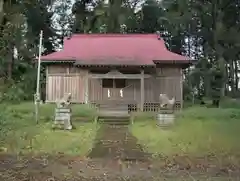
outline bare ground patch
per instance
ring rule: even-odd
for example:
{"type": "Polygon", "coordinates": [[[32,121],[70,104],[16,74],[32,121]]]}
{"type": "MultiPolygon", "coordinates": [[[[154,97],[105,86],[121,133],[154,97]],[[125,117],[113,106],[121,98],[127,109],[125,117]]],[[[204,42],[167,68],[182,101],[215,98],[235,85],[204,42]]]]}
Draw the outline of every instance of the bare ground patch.
{"type": "Polygon", "coordinates": [[[27,155],[23,156],[3,155],[0,156],[0,179],[6,181],[37,181],[54,180],[61,181],[74,180],[78,181],[85,180],[177,180],[204,180],[208,179],[215,180],[239,180],[240,172],[239,166],[226,163],[219,164],[217,159],[213,157],[199,158],[191,158],[179,156],[176,156],[172,158],[162,158],[159,160],[150,160],[145,162],[137,161],[132,162],[113,159],[90,159],[59,154],[57,155],[43,155],[39,156],[27,155]]]}

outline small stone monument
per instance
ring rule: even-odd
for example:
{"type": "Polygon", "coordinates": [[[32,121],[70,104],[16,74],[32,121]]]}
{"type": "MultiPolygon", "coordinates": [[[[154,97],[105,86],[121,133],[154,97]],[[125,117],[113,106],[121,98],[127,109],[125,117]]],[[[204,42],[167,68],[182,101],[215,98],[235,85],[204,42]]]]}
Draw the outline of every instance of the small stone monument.
{"type": "Polygon", "coordinates": [[[71,110],[70,106],[71,102],[71,93],[66,93],[63,98],[59,100],[56,101],[56,104],[57,106],[55,110],[54,128],[58,128],[68,130],[72,130],[73,127],[71,121],[71,110]]]}
{"type": "Polygon", "coordinates": [[[159,126],[166,126],[170,125],[174,123],[174,110],[175,102],[175,98],[169,99],[167,95],[165,94],[160,94],[159,98],[160,102],[160,109],[157,115],[157,119],[159,126]]]}

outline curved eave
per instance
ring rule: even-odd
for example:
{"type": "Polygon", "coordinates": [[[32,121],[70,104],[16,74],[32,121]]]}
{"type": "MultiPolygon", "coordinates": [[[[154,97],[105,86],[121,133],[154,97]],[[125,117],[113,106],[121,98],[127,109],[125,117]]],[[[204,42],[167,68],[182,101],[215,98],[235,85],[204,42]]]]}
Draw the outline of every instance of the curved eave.
{"type": "Polygon", "coordinates": [[[148,67],[156,67],[156,65],[152,64],[154,65],[142,65],[138,64],[140,65],[134,64],[135,65],[129,64],[131,65],[123,64],[81,64],[75,63],[73,64],[77,67],[143,67],[141,68],[148,67]]]}
{"type": "Polygon", "coordinates": [[[142,64],[128,64],[130,65],[126,64],[102,64],[80,63],[75,60],[41,60],[41,63],[46,64],[60,64],[58,63],[72,64],[77,67],[114,67],[112,66],[121,67],[156,67],[156,65],[154,64],[149,65],[145,64],[141,65],[142,64]]]}
{"type": "Polygon", "coordinates": [[[180,65],[186,68],[192,65],[196,64],[197,61],[195,60],[191,60],[185,59],[187,60],[153,60],[153,63],[155,64],[105,64],[87,63],[81,63],[75,60],[41,60],[41,63],[46,64],[57,64],[62,63],[69,64],[73,64],[78,67],[110,67],[114,66],[119,67],[119,66],[124,67],[157,67],[155,66],[160,64],[169,65],[173,65],[175,64],[180,65]]]}
{"type": "Polygon", "coordinates": [[[184,63],[189,64],[187,63],[191,63],[195,60],[186,59],[182,59],[184,60],[154,60],[152,61],[156,64],[167,63],[175,63],[173,64],[178,63],[184,63]]]}
{"type": "Polygon", "coordinates": [[[173,64],[184,65],[182,66],[187,67],[195,64],[196,62],[196,60],[190,59],[186,59],[184,60],[153,60],[153,61],[156,65],[159,64],[173,64]]]}
{"type": "Polygon", "coordinates": [[[75,60],[41,60],[41,63],[45,63],[45,64],[49,63],[53,64],[54,63],[75,63],[75,60]]]}

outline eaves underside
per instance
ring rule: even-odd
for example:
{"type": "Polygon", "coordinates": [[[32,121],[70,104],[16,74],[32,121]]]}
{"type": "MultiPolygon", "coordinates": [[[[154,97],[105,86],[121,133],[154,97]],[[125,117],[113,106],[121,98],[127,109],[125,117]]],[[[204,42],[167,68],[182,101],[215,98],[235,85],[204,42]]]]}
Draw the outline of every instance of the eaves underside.
{"type": "Polygon", "coordinates": [[[113,66],[145,66],[154,66],[158,64],[192,64],[196,61],[190,60],[153,60],[153,64],[136,64],[138,63],[130,64],[125,63],[127,62],[119,63],[115,63],[111,64],[111,63],[104,64],[90,63],[82,61],[70,60],[41,60],[42,63],[60,63],[75,64],[77,66],[106,66],[104,65],[113,66]]]}

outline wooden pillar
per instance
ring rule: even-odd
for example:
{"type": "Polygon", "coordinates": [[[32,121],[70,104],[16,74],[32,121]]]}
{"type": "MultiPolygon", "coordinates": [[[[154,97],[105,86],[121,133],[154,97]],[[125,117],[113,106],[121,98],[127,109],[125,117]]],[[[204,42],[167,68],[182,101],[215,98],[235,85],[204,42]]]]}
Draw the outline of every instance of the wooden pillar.
{"type": "Polygon", "coordinates": [[[45,93],[45,102],[49,101],[50,97],[49,96],[49,89],[50,91],[49,86],[49,70],[47,65],[46,67],[46,80],[45,93]]]}
{"type": "Polygon", "coordinates": [[[141,97],[140,110],[143,111],[144,107],[144,101],[145,103],[144,96],[145,95],[144,88],[144,70],[141,70],[141,97]]]}
{"type": "Polygon", "coordinates": [[[181,99],[180,103],[181,105],[180,104],[181,108],[180,106],[181,110],[183,107],[183,71],[184,70],[180,69],[180,92],[181,96],[180,99],[181,99]]]}
{"type": "Polygon", "coordinates": [[[85,85],[84,98],[85,104],[88,104],[89,94],[89,72],[86,72],[85,81],[84,83],[85,85]]]}

